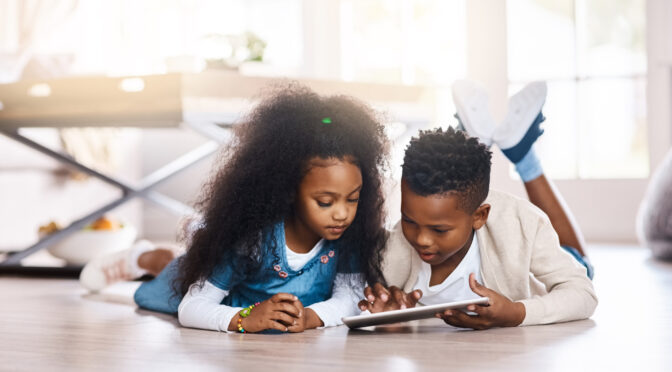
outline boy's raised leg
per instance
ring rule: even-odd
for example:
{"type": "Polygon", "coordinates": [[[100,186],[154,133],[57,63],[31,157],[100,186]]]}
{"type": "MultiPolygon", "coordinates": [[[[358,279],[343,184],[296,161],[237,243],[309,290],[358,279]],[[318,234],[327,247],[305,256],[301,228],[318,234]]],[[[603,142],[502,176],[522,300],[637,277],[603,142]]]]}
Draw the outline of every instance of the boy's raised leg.
{"type": "Polygon", "coordinates": [[[513,163],[523,182],[530,201],[548,215],[552,225],[559,236],[560,244],[572,254],[586,266],[590,277],[592,277],[592,267],[587,260],[584,239],[576,221],[567,205],[553,184],[545,176],[540,161],[537,156],[533,146],[537,139],[543,132],[539,125],[546,119],[540,111],[546,97],[546,88],[545,83],[535,82],[525,87],[510,99],[509,106],[509,113],[503,124],[497,127],[493,137],[505,156],[513,163]],[[520,121],[516,123],[516,120],[533,117],[533,120],[526,122],[520,121]],[[535,115],[530,114],[533,110],[538,110],[535,115]],[[570,248],[576,249],[574,253],[570,248]]]}

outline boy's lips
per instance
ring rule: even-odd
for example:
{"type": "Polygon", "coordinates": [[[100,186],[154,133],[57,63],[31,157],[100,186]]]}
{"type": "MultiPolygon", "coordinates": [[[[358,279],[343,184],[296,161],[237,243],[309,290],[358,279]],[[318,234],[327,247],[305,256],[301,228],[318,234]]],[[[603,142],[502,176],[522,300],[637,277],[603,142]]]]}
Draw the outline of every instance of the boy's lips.
{"type": "Polygon", "coordinates": [[[422,259],[426,261],[435,258],[437,255],[437,253],[431,252],[421,252],[419,251],[418,253],[422,259]]]}

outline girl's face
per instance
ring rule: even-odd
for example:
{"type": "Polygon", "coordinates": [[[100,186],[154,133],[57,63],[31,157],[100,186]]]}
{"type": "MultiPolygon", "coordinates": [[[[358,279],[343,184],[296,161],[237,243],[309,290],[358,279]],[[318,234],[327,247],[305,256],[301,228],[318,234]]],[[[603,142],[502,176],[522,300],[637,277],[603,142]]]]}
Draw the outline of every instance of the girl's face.
{"type": "Polygon", "coordinates": [[[359,196],[362,186],[362,175],[359,167],[353,163],[353,159],[347,157],[342,160],[335,158],[322,159],[317,157],[310,160],[308,164],[309,169],[303,178],[298,189],[295,207],[295,215],[307,232],[328,240],[334,240],[340,237],[355,218],[359,200],[359,196]]]}

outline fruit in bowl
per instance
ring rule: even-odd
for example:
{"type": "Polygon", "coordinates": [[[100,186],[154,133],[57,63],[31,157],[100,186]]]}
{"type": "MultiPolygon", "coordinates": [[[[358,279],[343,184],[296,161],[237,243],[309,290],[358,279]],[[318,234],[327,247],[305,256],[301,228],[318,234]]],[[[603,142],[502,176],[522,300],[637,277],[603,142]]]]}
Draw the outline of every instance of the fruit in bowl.
{"type": "MultiPolygon", "coordinates": [[[[132,225],[104,216],[103,216],[80,230],[70,234],[47,248],[50,254],[58,258],[64,259],[68,264],[77,265],[83,265],[98,255],[110,253],[129,248],[136,238],[137,231],[132,225]]],[[[39,228],[39,233],[41,237],[55,232],[62,228],[53,221],[39,228]]]]}

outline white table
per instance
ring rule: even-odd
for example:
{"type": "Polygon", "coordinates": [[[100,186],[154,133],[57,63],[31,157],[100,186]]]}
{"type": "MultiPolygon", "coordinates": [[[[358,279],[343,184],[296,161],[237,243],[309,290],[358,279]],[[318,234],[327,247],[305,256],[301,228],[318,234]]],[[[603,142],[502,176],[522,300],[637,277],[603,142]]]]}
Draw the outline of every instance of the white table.
{"type": "MultiPolygon", "coordinates": [[[[78,77],[39,81],[26,81],[0,85],[0,133],[37,151],[118,188],[122,191],[121,197],[81,217],[59,232],[46,236],[30,247],[12,254],[0,264],[0,273],[17,272],[59,272],[78,273],[81,268],[32,268],[21,265],[21,260],[80,229],[109,211],[139,196],[179,215],[192,214],[193,210],[189,206],[152,190],[158,185],[210,155],[229,139],[229,127],[235,122],[242,111],[248,108],[262,89],[278,80],[264,77],[248,77],[229,72],[208,72],[199,74],[174,74],[134,77],[78,77]],[[82,164],[69,156],[53,150],[22,135],[20,129],[31,127],[120,127],[157,128],[186,127],[199,133],[211,140],[150,174],[136,185],[130,185],[82,164]]],[[[301,80],[320,94],[348,94],[387,108],[402,107],[394,114],[395,119],[413,124],[424,123],[430,121],[434,104],[433,90],[421,87],[314,80],[301,80]]]]}

